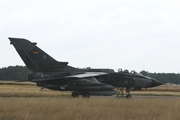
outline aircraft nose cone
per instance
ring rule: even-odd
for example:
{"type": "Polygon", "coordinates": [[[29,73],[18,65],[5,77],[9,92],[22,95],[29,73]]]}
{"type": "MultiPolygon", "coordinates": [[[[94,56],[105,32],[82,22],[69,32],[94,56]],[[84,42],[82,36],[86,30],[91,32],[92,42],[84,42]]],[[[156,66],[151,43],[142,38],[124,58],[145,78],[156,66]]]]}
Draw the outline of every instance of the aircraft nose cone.
{"type": "Polygon", "coordinates": [[[153,79],[151,79],[151,87],[155,87],[161,85],[163,84],[157,80],[153,79]]]}

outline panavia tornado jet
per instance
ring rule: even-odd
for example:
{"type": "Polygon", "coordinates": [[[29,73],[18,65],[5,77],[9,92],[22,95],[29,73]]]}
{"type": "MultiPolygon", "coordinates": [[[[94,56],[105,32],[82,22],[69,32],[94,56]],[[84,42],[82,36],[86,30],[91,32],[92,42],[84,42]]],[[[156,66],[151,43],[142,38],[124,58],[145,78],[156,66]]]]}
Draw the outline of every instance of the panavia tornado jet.
{"type": "Polygon", "coordinates": [[[77,96],[81,95],[84,97],[88,97],[91,95],[103,95],[105,96],[117,94],[113,87],[121,87],[126,88],[127,96],[128,97],[126,98],[131,97],[130,92],[131,88],[143,88],[154,87],[162,84],[160,82],[152,78],[141,75],[135,72],[129,73],[127,71],[123,71],[115,72],[111,69],[81,69],[73,67],[68,65],[68,62],[61,62],[57,61],[38,47],[37,48],[37,43],[31,42],[28,40],[21,38],[9,38],[10,42],[15,48],[18,53],[26,65],[28,69],[33,73],[28,74],[28,79],[33,82],[34,82],[39,86],[43,88],[46,88],[54,90],[68,91],[72,91],[72,97],[79,97],[77,96]]]}

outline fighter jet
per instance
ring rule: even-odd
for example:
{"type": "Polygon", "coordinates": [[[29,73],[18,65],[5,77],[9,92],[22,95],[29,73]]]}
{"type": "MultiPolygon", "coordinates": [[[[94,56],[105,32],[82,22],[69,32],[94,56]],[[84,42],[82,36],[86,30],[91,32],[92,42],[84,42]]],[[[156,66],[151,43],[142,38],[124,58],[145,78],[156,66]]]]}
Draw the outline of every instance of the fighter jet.
{"type": "Polygon", "coordinates": [[[126,88],[127,94],[127,98],[131,97],[130,92],[131,88],[153,87],[161,84],[160,82],[152,78],[141,75],[136,73],[137,72],[128,73],[125,71],[114,72],[112,69],[90,69],[92,68],[82,69],[76,68],[68,65],[68,62],[61,62],[57,61],[38,47],[37,48],[37,43],[31,42],[28,40],[21,38],[9,38],[10,42],[15,48],[18,53],[26,65],[28,69],[33,73],[28,74],[28,79],[33,82],[34,82],[39,86],[43,88],[46,88],[54,90],[68,91],[72,91],[72,97],[79,97],[77,96],[81,95],[84,97],[90,97],[90,95],[105,95],[105,96],[117,94],[113,87],[121,87],[126,88]]]}

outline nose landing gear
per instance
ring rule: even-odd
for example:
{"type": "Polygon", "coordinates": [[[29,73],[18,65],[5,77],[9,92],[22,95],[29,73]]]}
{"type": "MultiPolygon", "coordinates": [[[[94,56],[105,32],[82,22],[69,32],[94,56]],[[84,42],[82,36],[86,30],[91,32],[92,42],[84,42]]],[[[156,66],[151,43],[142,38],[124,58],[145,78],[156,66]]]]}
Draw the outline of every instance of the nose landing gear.
{"type": "Polygon", "coordinates": [[[124,88],[117,88],[117,91],[116,98],[121,98],[126,97],[128,99],[132,97],[130,93],[131,89],[132,88],[128,87],[126,89],[127,95],[125,96],[124,92],[124,88]]]}
{"type": "Polygon", "coordinates": [[[128,93],[126,96],[127,100],[128,99],[132,97],[130,93],[131,89],[132,88],[126,88],[126,92],[128,93]]]}

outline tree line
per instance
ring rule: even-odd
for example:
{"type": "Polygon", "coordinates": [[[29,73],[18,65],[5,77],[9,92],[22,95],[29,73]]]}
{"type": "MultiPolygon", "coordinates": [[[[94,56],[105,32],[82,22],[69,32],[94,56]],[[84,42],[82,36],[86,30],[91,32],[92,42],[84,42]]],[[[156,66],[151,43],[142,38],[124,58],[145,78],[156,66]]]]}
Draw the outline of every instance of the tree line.
{"type": "MultiPolygon", "coordinates": [[[[20,66],[16,65],[18,66],[12,66],[1,68],[0,69],[0,80],[26,80],[28,79],[28,75],[30,72],[27,68],[26,66],[20,66]]],[[[169,83],[180,84],[180,74],[178,73],[179,74],[171,73],[150,73],[147,71],[141,71],[140,73],[146,76],[148,76],[156,79],[163,83],[169,83]]]]}
{"type": "Polygon", "coordinates": [[[150,73],[146,71],[141,71],[140,73],[143,75],[151,77],[156,79],[163,83],[167,83],[180,84],[180,74],[178,73],[179,74],[171,73],[150,73]]]}
{"type": "Polygon", "coordinates": [[[8,66],[10,67],[5,67],[0,69],[0,80],[27,80],[28,78],[28,73],[30,73],[30,72],[27,68],[26,66],[8,66]]]}

